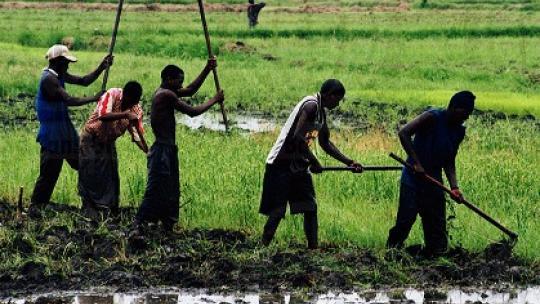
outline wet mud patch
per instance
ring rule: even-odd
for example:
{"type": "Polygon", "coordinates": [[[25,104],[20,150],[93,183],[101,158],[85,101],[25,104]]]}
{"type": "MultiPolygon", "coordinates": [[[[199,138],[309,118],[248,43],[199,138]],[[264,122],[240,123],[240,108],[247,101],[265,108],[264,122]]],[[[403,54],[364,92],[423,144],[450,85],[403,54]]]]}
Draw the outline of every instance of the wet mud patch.
{"type": "Polygon", "coordinates": [[[172,286],[180,288],[204,288],[217,291],[232,290],[242,291],[259,289],[272,291],[305,290],[320,292],[335,289],[345,291],[368,286],[378,287],[412,285],[430,286],[443,285],[490,285],[503,283],[524,284],[540,283],[540,267],[513,255],[501,244],[490,246],[481,252],[470,252],[462,248],[454,248],[444,258],[428,259],[417,256],[413,252],[401,251],[389,256],[385,250],[365,248],[352,245],[328,244],[315,251],[307,250],[304,244],[291,243],[286,246],[271,246],[263,249],[259,243],[259,236],[245,232],[220,229],[194,229],[165,233],[157,227],[149,227],[141,240],[144,246],[134,250],[130,241],[131,223],[136,210],[123,208],[118,216],[99,223],[93,223],[84,219],[75,206],[51,205],[22,225],[13,220],[17,210],[12,203],[0,202],[0,220],[2,224],[0,242],[3,246],[3,258],[0,262],[0,297],[58,290],[78,290],[99,286],[121,291],[160,286],[172,286]]]}

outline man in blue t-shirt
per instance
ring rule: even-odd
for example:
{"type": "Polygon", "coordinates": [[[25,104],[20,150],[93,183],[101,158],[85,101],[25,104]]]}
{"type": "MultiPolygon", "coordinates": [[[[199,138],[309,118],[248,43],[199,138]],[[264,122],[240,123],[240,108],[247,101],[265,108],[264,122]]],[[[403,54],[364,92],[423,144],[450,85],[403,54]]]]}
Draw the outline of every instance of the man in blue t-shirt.
{"type": "Polygon", "coordinates": [[[426,173],[442,183],[442,171],[444,170],[454,196],[462,197],[457,181],[456,175],[455,158],[465,134],[465,128],[463,124],[468,118],[474,107],[475,97],[470,91],[461,91],[452,96],[447,109],[435,109],[426,111],[404,126],[399,132],[399,137],[402,145],[408,156],[407,162],[414,166],[415,173],[405,167],[402,173],[398,214],[395,226],[390,230],[387,244],[388,248],[401,248],[409,233],[419,213],[421,218],[424,232],[425,248],[424,252],[426,256],[437,256],[445,253],[447,249],[446,210],[444,192],[426,180],[421,176],[426,173]]]}
{"type": "Polygon", "coordinates": [[[87,86],[93,83],[106,68],[111,65],[113,60],[112,56],[106,56],[96,70],[85,76],[76,76],[68,73],[69,63],[78,61],[64,45],[54,45],[48,50],[46,57],[50,64],[44,69],[40,81],[36,101],[37,116],[40,123],[37,139],[41,146],[40,161],[40,174],[36,182],[31,199],[31,215],[33,210],[46,205],[49,201],[60,173],[64,159],[73,169],[78,170],[79,137],[69,116],[68,107],[84,105],[98,100],[102,93],[100,92],[94,96],[79,98],[71,96],[65,91],[65,83],[87,86]]]}

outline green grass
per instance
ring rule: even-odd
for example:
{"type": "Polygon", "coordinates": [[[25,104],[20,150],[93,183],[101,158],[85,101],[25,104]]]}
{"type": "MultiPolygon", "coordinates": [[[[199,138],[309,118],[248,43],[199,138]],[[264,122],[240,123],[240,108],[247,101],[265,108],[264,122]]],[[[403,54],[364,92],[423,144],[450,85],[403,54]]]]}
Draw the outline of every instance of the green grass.
{"type": "MultiPolygon", "coordinates": [[[[536,11],[540,10],[540,3],[535,0],[403,0],[399,1],[393,0],[273,0],[266,2],[273,7],[294,7],[310,5],[315,6],[352,7],[374,8],[379,7],[396,7],[402,2],[412,8],[445,10],[446,9],[460,9],[505,10],[511,10],[536,11]]],[[[129,4],[195,4],[196,0],[130,0],[129,4]]],[[[208,0],[204,3],[244,4],[248,2],[244,0],[208,0]]],[[[87,3],[115,3],[118,1],[112,0],[86,0],[87,3]]],[[[61,0],[56,2],[62,2],[66,3],[81,2],[74,0],[61,0]]],[[[23,2],[38,2],[41,0],[27,0],[23,2]]]]}
{"type": "MultiPolygon", "coordinates": [[[[377,6],[390,7],[396,6],[396,1],[392,0],[314,0],[274,0],[265,2],[273,6],[290,6],[313,5],[351,6],[373,7],[377,6]]],[[[197,0],[130,0],[128,4],[196,4],[197,0]]],[[[243,4],[247,4],[247,0],[207,0],[203,3],[243,4]]],[[[86,0],[85,3],[116,3],[119,1],[113,0],[86,0]]],[[[76,0],[61,0],[53,2],[73,3],[80,2],[76,0]]],[[[39,2],[42,0],[26,0],[25,2],[39,2]]]]}
{"type": "MultiPolygon", "coordinates": [[[[244,14],[228,13],[209,13],[208,18],[214,48],[219,57],[219,74],[230,108],[275,113],[288,110],[293,103],[307,93],[315,91],[325,78],[340,78],[347,86],[347,102],[342,111],[355,114],[358,103],[369,101],[418,107],[445,104],[453,92],[467,88],[478,95],[478,108],[516,114],[540,114],[539,66],[540,58],[540,14],[514,11],[472,11],[466,14],[450,10],[433,14],[427,10],[398,13],[287,14],[269,13],[261,15],[261,24],[255,31],[248,31],[244,14]],[[248,46],[247,51],[233,51],[230,46],[240,39],[248,46]],[[271,61],[264,59],[269,55],[278,59],[271,61]]],[[[85,12],[77,15],[68,10],[2,10],[0,14],[0,55],[7,60],[0,61],[0,68],[9,72],[0,77],[0,96],[14,96],[20,93],[35,93],[41,67],[47,64],[43,58],[46,48],[68,36],[75,37],[74,53],[82,59],[71,67],[72,73],[83,74],[95,67],[106,51],[115,12],[85,12]],[[53,27],[49,26],[51,14],[59,20],[53,27]]],[[[117,42],[116,63],[111,72],[110,86],[120,86],[128,80],[135,79],[142,82],[147,100],[159,83],[159,71],[168,63],[178,63],[186,70],[188,79],[193,79],[203,66],[206,55],[203,37],[197,13],[125,12],[117,42]]],[[[100,86],[97,82],[91,89],[68,86],[68,91],[74,94],[92,94],[100,86]]],[[[214,89],[210,82],[203,87],[199,96],[210,96],[214,89]]]]}
{"type": "MultiPolygon", "coordinates": [[[[416,109],[431,105],[445,105],[455,90],[470,89],[478,96],[477,108],[513,114],[540,116],[540,13],[533,10],[491,9],[494,5],[483,2],[479,10],[416,10],[394,13],[293,14],[263,12],[256,30],[248,31],[245,15],[237,13],[209,13],[207,17],[214,47],[219,57],[219,76],[226,95],[228,109],[264,112],[285,116],[300,98],[317,90],[323,80],[331,77],[341,79],[347,87],[347,96],[339,111],[376,125],[365,133],[340,131],[335,142],[348,153],[367,164],[391,163],[386,153],[400,150],[393,130],[404,115],[399,109],[416,109]],[[249,47],[245,51],[233,51],[230,46],[240,39],[249,47]],[[390,104],[386,109],[368,108],[368,102],[390,104]],[[269,54],[277,60],[267,60],[269,54]]],[[[105,54],[114,16],[113,11],[25,10],[0,10],[0,78],[0,120],[11,127],[0,134],[0,197],[15,201],[19,185],[25,187],[27,201],[38,173],[39,146],[35,142],[36,124],[31,122],[28,129],[18,129],[16,119],[33,118],[32,98],[18,98],[18,94],[35,94],[41,70],[46,64],[44,54],[49,46],[67,36],[75,37],[74,52],[81,60],[70,68],[74,74],[83,74],[94,68],[105,54]]],[[[501,120],[487,123],[476,116],[472,121],[458,161],[458,173],[465,196],[521,235],[516,253],[538,263],[540,248],[537,235],[540,197],[538,176],[540,136],[537,121],[501,120]]],[[[188,227],[241,228],[259,234],[264,219],[257,214],[264,160],[277,134],[226,136],[211,132],[197,132],[179,128],[182,187],[181,225],[188,227]]],[[[153,91],[158,87],[160,70],[168,63],[177,63],[183,67],[190,81],[202,69],[206,57],[204,39],[197,13],[126,12],[122,21],[114,66],[111,71],[109,86],[120,86],[133,78],[143,84],[146,107],[153,91]]],[[[388,231],[395,219],[399,173],[367,173],[363,175],[331,174],[315,177],[320,208],[321,238],[324,242],[351,243],[382,248],[388,231]]],[[[119,141],[120,173],[122,181],[121,197],[123,206],[139,206],[146,182],[146,162],[140,152],[124,138],[119,141]]],[[[458,219],[452,232],[453,242],[477,251],[501,236],[499,232],[462,206],[456,206],[458,219]]],[[[62,203],[79,205],[75,172],[65,167],[52,199],[62,203]]],[[[283,244],[291,237],[303,240],[300,217],[288,217],[279,232],[278,239],[283,244]]],[[[99,81],[87,89],[68,85],[67,90],[75,95],[94,94],[100,86],[99,81]]],[[[213,84],[209,80],[195,98],[200,100],[213,94],[213,84]]],[[[88,106],[72,111],[79,122],[88,116],[88,106]]],[[[421,241],[421,233],[417,226],[412,234],[411,243],[421,241]]],[[[466,3],[437,1],[461,7],[466,3]]],[[[300,3],[287,0],[278,3],[285,5],[300,3]]],[[[354,1],[345,0],[339,3],[352,6],[354,1]]],[[[334,162],[320,155],[327,165],[334,162]]]]}
{"type": "MultiPolygon", "coordinates": [[[[457,165],[460,185],[466,197],[521,236],[516,250],[518,255],[534,261],[539,261],[540,244],[537,233],[540,228],[537,220],[540,210],[537,203],[540,199],[538,188],[540,178],[535,174],[540,168],[540,163],[537,148],[540,144],[539,130],[536,123],[513,121],[482,122],[474,118],[470,123],[467,139],[462,146],[457,165]]],[[[226,136],[220,133],[192,131],[179,127],[178,134],[182,190],[180,222],[183,227],[193,227],[241,229],[259,234],[265,219],[257,213],[265,158],[277,134],[238,135],[226,136]]],[[[321,240],[327,242],[383,248],[388,230],[395,220],[399,182],[399,172],[369,173],[358,175],[331,173],[315,177],[320,214],[321,240]]],[[[15,201],[19,186],[24,186],[27,201],[38,173],[39,144],[32,144],[35,134],[26,130],[5,131],[0,136],[0,155],[17,155],[16,161],[11,157],[0,158],[0,179],[4,181],[0,186],[0,197],[15,201]]],[[[400,151],[395,135],[377,129],[364,133],[342,131],[334,134],[336,144],[348,154],[366,164],[395,164],[387,155],[390,151],[400,151]]],[[[121,183],[121,201],[123,206],[139,206],[143,195],[146,179],[146,158],[125,137],[118,142],[121,183]]],[[[451,232],[453,245],[460,244],[471,250],[479,250],[492,241],[502,237],[499,231],[462,206],[457,205],[457,219],[451,232]]],[[[65,166],[53,196],[54,201],[69,204],[80,205],[76,189],[76,173],[65,166]]],[[[287,242],[291,237],[303,241],[301,217],[288,217],[278,232],[279,242],[287,242]]],[[[409,243],[420,242],[422,234],[417,224],[409,243]]],[[[326,165],[337,164],[318,149],[317,154],[326,165]]]]}

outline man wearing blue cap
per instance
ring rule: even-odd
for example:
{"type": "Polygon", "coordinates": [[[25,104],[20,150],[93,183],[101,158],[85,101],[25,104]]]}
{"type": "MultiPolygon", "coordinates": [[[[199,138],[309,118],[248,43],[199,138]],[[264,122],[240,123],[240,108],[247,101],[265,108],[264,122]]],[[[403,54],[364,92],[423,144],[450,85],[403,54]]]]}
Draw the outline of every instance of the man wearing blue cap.
{"type": "Polygon", "coordinates": [[[408,156],[407,162],[414,166],[415,173],[404,167],[401,180],[399,206],[396,223],[394,227],[390,229],[387,244],[388,248],[401,248],[419,214],[422,220],[425,244],[424,254],[429,257],[438,256],[445,253],[447,249],[446,210],[444,192],[423,179],[422,174],[428,174],[442,183],[442,171],[444,170],[453,193],[456,197],[462,197],[457,182],[455,160],[459,147],[465,135],[464,121],[468,119],[474,108],[475,96],[470,91],[462,91],[457,93],[451,98],[447,109],[434,109],[426,111],[404,126],[398,133],[402,145],[408,156]]]}

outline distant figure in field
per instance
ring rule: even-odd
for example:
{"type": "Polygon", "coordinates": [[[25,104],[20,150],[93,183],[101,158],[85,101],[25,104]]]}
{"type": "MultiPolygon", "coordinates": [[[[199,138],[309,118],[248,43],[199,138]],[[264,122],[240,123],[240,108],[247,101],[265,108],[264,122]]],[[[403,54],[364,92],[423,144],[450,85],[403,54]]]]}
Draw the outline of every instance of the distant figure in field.
{"type": "Polygon", "coordinates": [[[122,88],[111,88],[100,98],[96,108],[84,126],[81,135],[79,157],[79,180],[78,187],[82,202],[83,213],[92,219],[98,219],[99,212],[116,213],[119,206],[120,187],[117,156],[115,144],[116,139],[124,134],[127,129],[131,135],[133,141],[136,145],[147,154],[148,148],[138,135],[143,133],[142,121],[143,117],[143,111],[139,103],[142,93],[142,87],[138,82],[130,81],[122,88]]]}
{"type": "Polygon", "coordinates": [[[318,246],[318,231],[317,208],[314,187],[310,173],[322,173],[322,167],[318,160],[310,150],[311,143],[319,136],[319,144],[325,152],[337,160],[349,166],[354,167],[356,172],[362,172],[362,166],[358,163],[342,154],[330,140],[330,134],[327,123],[325,109],[331,110],[337,107],[345,94],[345,89],[342,83],[334,79],[329,79],[323,83],[319,93],[304,98],[296,105],[282,129],[279,136],[269,154],[266,161],[261,202],[259,212],[268,216],[262,236],[262,242],[265,246],[270,244],[281,220],[285,216],[287,204],[289,202],[291,214],[304,213],[304,230],[308,244],[308,248],[315,250],[318,246]]]}
{"type": "Polygon", "coordinates": [[[180,97],[191,96],[197,92],[207,76],[217,65],[215,58],[211,58],[199,76],[187,87],[183,89],[184,73],[178,66],[168,65],[161,72],[162,83],[155,93],[152,101],[151,118],[151,124],[155,137],[155,142],[152,146],[148,158],[148,179],[143,201],[137,213],[134,225],[134,235],[140,234],[140,225],[146,223],[156,223],[160,221],[165,231],[171,231],[178,220],[179,212],[180,188],[179,174],[178,151],[175,137],[176,123],[174,114],[176,110],[193,117],[206,112],[211,106],[224,101],[224,95],[221,91],[208,101],[198,106],[192,106],[183,101],[180,97]]]}
{"type": "Polygon", "coordinates": [[[248,0],[247,14],[248,18],[249,28],[254,28],[258,23],[258,16],[263,7],[267,5],[263,2],[255,4],[254,0],[248,0]]]}
{"type": "Polygon", "coordinates": [[[476,97],[470,91],[463,91],[457,93],[451,98],[447,109],[435,109],[426,111],[404,126],[398,133],[402,145],[408,156],[407,162],[413,164],[416,173],[404,168],[402,172],[400,191],[399,207],[395,226],[390,230],[387,244],[388,248],[402,248],[416,219],[418,213],[422,220],[425,244],[424,254],[429,257],[438,256],[445,253],[447,249],[446,210],[444,192],[440,189],[423,179],[421,175],[425,173],[442,182],[442,171],[444,170],[453,193],[457,197],[462,197],[457,182],[455,160],[459,147],[465,135],[465,128],[463,124],[473,110],[476,97]]]}
{"type": "Polygon", "coordinates": [[[65,83],[87,86],[94,82],[105,69],[113,63],[113,56],[106,56],[96,70],[83,77],[68,74],[69,63],[78,61],[64,45],[53,45],[46,54],[49,64],[42,74],[36,98],[36,104],[37,116],[40,123],[37,139],[41,146],[40,161],[40,173],[32,194],[30,211],[36,210],[48,204],[61,170],[64,159],[76,171],[79,167],[79,136],[73,125],[68,112],[68,107],[78,106],[97,101],[102,94],[102,92],[90,97],[78,98],[69,95],[65,89],[65,83]]]}

